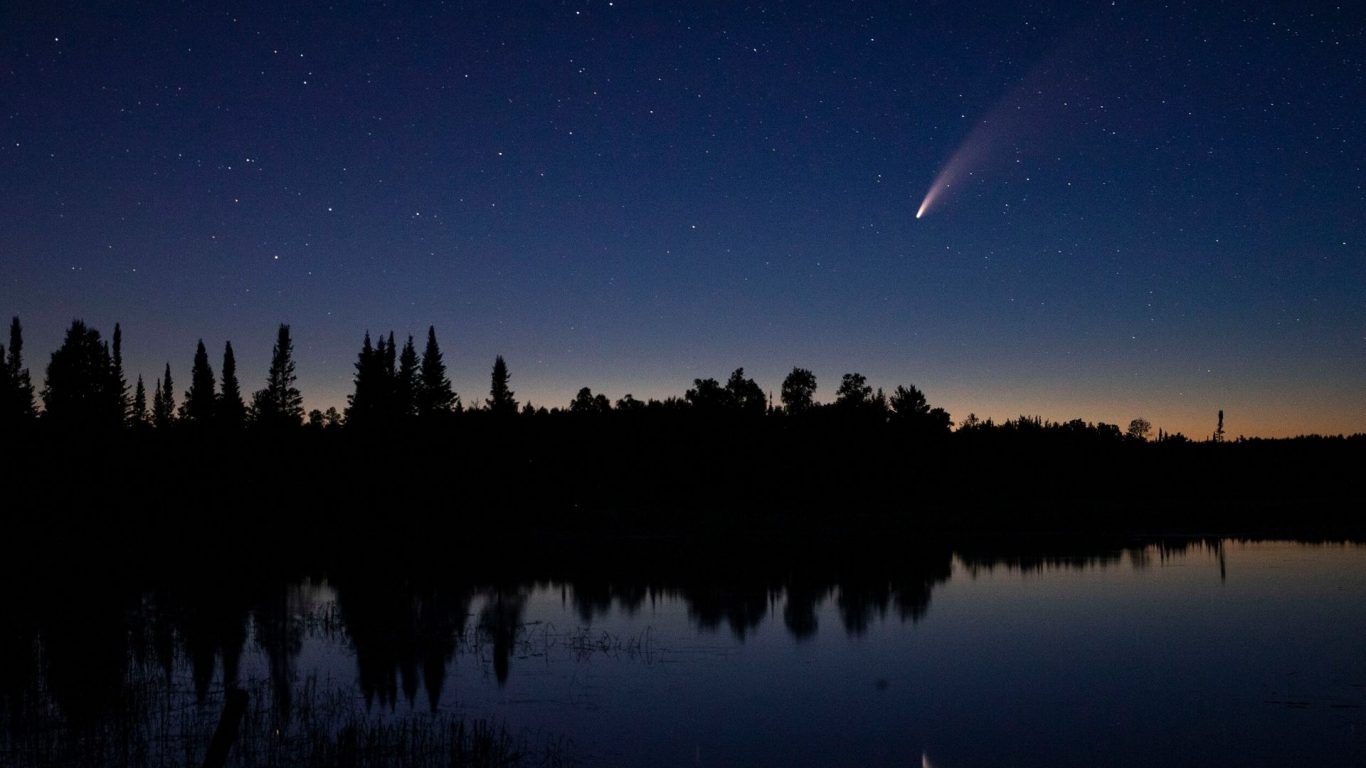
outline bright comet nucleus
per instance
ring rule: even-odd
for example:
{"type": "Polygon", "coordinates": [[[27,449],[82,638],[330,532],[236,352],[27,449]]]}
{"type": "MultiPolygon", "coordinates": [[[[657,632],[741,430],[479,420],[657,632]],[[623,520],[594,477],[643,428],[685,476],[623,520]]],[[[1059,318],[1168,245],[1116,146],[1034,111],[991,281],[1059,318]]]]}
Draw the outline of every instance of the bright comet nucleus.
{"type": "Polygon", "coordinates": [[[953,165],[951,160],[949,164],[939,175],[926,193],[916,213],[915,218],[918,219],[922,218],[936,198],[943,187],[945,183],[945,177],[949,170],[953,165]]]}

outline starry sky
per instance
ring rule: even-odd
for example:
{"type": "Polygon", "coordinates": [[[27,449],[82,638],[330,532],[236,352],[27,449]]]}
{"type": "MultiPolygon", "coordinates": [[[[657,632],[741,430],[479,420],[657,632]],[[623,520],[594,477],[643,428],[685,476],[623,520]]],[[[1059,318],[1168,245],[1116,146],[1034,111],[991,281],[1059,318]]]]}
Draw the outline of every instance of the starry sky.
{"type": "Polygon", "coordinates": [[[0,3],[0,314],[21,316],[35,380],[73,317],[107,332],[122,322],[127,370],[151,380],[168,360],[183,389],[197,338],[216,351],[232,340],[245,390],[262,386],[277,323],[291,323],[305,407],[343,406],[364,331],[422,335],[434,323],[456,388],[467,402],[485,397],[493,356],[506,356],[518,399],[563,406],[582,385],[615,397],[681,395],[695,377],[723,378],[738,365],[772,393],[795,364],[814,370],[826,401],[845,371],[862,371],[878,387],[913,382],[955,417],[1035,415],[1125,423],[1141,415],[1158,427],[1205,438],[1223,408],[1230,436],[1366,431],[1366,17],[1354,3],[942,2],[534,2],[278,4],[18,2],[0,3]]]}

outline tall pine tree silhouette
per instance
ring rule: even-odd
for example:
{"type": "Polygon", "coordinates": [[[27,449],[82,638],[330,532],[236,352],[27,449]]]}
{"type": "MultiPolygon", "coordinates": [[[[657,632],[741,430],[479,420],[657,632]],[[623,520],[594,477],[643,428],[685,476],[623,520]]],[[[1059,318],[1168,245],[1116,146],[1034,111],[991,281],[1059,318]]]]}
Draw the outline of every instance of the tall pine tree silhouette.
{"type": "Polygon", "coordinates": [[[422,357],[419,384],[417,396],[417,412],[420,419],[427,420],[441,416],[459,408],[459,398],[452,390],[451,383],[446,374],[446,369],[433,326],[429,326],[426,346],[422,357]]]}
{"type": "Polygon", "coordinates": [[[397,373],[397,350],[393,332],[391,330],[386,341],[382,339],[379,351],[382,364],[382,381],[380,414],[385,423],[392,424],[397,420],[398,412],[396,395],[397,373]]]}
{"type": "Polygon", "coordinates": [[[495,413],[510,415],[515,415],[517,408],[517,403],[509,386],[510,378],[507,366],[500,354],[496,359],[492,370],[490,396],[487,402],[489,410],[495,413]]]}
{"type": "Polygon", "coordinates": [[[165,406],[161,378],[154,379],[154,388],[149,416],[149,424],[156,427],[161,427],[162,425],[158,416],[163,413],[165,406]]]}
{"type": "Polygon", "coordinates": [[[136,382],[130,416],[130,425],[135,429],[144,429],[148,423],[147,403],[146,392],[142,376],[138,375],[136,382]]]}
{"type": "Polygon", "coordinates": [[[288,324],[280,324],[278,331],[277,340],[273,348],[271,364],[268,373],[266,387],[256,392],[253,398],[253,408],[256,422],[260,425],[275,428],[296,427],[301,425],[303,417],[302,396],[296,385],[297,378],[292,353],[292,344],[288,324]]]}
{"type": "Polygon", "coordinates": [[[418,376],[418,359],[411,334],[399,355],[397,372],[394,384],[394,410],[399,422],[409,421],[417,415],[417,401],[420,382],[418,376]]]}
{"type": "Polygon", "coordinates": [[[166,363],[163,379],[157,383],[153,398],[152,423],[158,429],[165,429],[170,427],[175,419],[174,386],[169,363],[166,363]]]}
{"type": "Polygon", "coordinates": [[[129,409],[128,386],[124,373],[121,350],[122,346],[121,324],[115,323],[112,339],[112,353],[110,377],[110,385],[113,401],[112,406],[116,411],[119,425],[126,424],[129,409]]]}
{"type": "Polygon", "coordinates": [[[206,348],[201,338],[198,343],[193,360],[190,386],[185,395],[185,399],[180,411],[181,419],[192,426],[202,429],[211,425],[215,415],[215,381],[213,372],[209,364],[206,348]]]}
{"type": "Polygon", "coordinates": [[[345,410],[347,427],[368,428],[374,426],[381,421],[380,412],[383,385],[382,354],[373,346],[369,332],[367,330],[355,366],[353,393],[348,396],[348,404],[345,410]]]}
{"type": "Polygon", "coordinates": [[[23,366],[22,359],[23,342],[21,325],[18,316],[12,318],[9,336],[9,346],[0,345],[0,425],[9,426],[16,426],[32,421],[36,412],[34,404],[34,390],[28,369],[23,366]]]}
{"type": "Polygon", "coordinates": [[[235,358],[230,341],[225,343],[221,373],[221,388],[217,403],[216,416],[219,424],[228,429],[238,429],[245,423],[246,410],[236,372],[235,358]]]}
{"type": "Polygon", "coordinates": [[[15,417],[11,410],[17,402],[17,386],[11,373],[5,345],[0,344],[0,426],[10,426],[15,417]]]}

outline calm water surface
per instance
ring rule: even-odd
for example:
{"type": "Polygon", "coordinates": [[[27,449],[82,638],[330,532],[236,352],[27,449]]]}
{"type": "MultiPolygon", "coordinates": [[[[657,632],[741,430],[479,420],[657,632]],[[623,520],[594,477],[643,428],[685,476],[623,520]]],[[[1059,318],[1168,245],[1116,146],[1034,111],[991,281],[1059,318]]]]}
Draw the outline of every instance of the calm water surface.
{"type": "MultiPolygon", "coordinates": [[[[141,674],[213,715],[226,678],[296,709],[319,690],[350,702],[369,718],[426,721],[443,714],[492,719],[533,740],[558,740],[580,764],[636,766],[1015,765],[1366,765],[1366,547],[1229,541],[1052,557],[945,553],[894,577],[808,583],[793,575],[740,583],[704,579],[683,584],[554,581],[416,589],[323,579],[281,586],[266,605],[213,592],[197,600],[147,593],[119,612],[127,667],[95,674],[126,685],[141,674]]],[[[69,720],[80,688],[57,665],[91,663],[65,660],[53,629],[36,622],[33,670],[6,673],[8,707],[15,711],[15,690],[50,700],[49,717],[69,720]]]]}

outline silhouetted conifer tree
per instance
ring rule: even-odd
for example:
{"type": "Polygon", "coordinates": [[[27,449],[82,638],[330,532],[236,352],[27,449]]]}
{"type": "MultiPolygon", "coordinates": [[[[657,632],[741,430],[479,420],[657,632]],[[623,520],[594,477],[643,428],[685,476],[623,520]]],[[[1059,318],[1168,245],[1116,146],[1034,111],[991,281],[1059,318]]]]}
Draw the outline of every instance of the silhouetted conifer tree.
{"type": "Polygon", "coordinates": [[[385,394],[386,410],[390,416],[394,416],[397,410],[395,404],[394,391],[396,387],[397,371],[397,355],[398,351],[392,329],[383,348],[383,359],[387,385],[385,394]]]}
{"type": "Polygon", "coordinates": [[[244,424],[246,416],[246,407],[243,400],[236,372],[235,356],[230,341],[225,344],[221,374],[221,390],[217,401],[216,414],[219,423],[229,429],[239,428],[244,424]]]}
{"type": "Polygon", "coordinates": [[[163,379],[157,383],[153,398],[152,423],[158,429],[165,429],[171,426],[174,421],[175,408],[174,395],[174,387],[170,368],[168,363],[165,368],[163,379]]]}
{"type": "Polygon", "coordinates": [[[154,379],[154,389],[149,417],[151,426],[160,426],[158,418],[158,414],[162,413],[164,408],[164,399],[161,378],[154,379]]]}
{"type": "Polygon", "coordinates": [[[130,423],[133,428],[138,429],[145,428],[148,424],[147,401],[143,379],[140,374],[137,379],[133,397],[130,418],[130,423]]]}
{"type": "Polygon", "coordinates": [[[429,326],[426,346],[422,357],[417,400],[417,412],[420,419],[429,419],[459,409],[459,398],[452,390],[451,382],[447,377],[445,364],[435,335],[434,326],[429,326]]]}
{"type": "Polygon", "coordinates": [[[400,411],[396,394],[398,373],[396,369],[395,345],[391,331],[388,340],[381,334],[377,344],[371,348],[368,331],[356,364],[355,391],[348,399],[347,423],[359,427],[369,427],[392,424],[398,419],[400,411]]]}
{"type": "Polygon", "coordinates": [[[377,352],[379,360],[379,366],[380,376],[378,380],[381,384],[378,390],[380,397],[379,414],[385,423],[392,424],[396,420],[397,412],[395,394],[397,373],[395,344],[392,330],[387,339],[381,338],[377,352]]]}
{"type": "Polygon", "coordinates": [[[490,397],[487,401],[488,408],[491,412],[511,415],[517,412],[517,403],[513,396],[513,391],[509,388],[510,376],[504,359],[499,354],[496,358],[492,371],[490,397]]]}
{"type": "Polygon", "coordinates": [[[17,388],[10,373],[5,345],[0,345],[0,426],[7,425],[14,419],[11,409],[17,401],[17,388]]]}
{"type": "Polygon", "coordinates": [[[399,356],[398,367],[394,384],[394,411],[399,421],[409,421],[417,415],[418,396],[420,387],[418,358],[415,349],[412,336],[410,334],[399,356]]]}
{"type": "Polygon", "coordinates": [[[780,396],[786,410],[790,413],[800,413],[808,411],[815,406],[814,397],[817,387],[815,374],[809,370],[795,366],[782,383],[780,396]]]}
{"type": "Polygon", "coordinates": [[[200,339],[194,356],[191,374],[191,383],[179,413],[181,419],[189,424],[202,428],[211,425],[215,416],[215,379],[209,364],[206,348],[200,339]]]}
{"type": "Polygon", "coordinates": [[[76,319],[68,330],[62,346],[51,354],[43,395],[46,421],[54,425],[66,428],[114,428],[122,423],[122,414],[117,411],[118,399],[111,386],[112,363],[108,345],[101,341],[99,332],[76,319]]]}
{"type": "Polygon", "coordinates": [[[297,380],[292,353],[292,343],[288,324],[280,324],[277,339],[273,348],[271,364],[268,373],[266,387],[253,395],[253,414],[257,424],[269,427],[295,427],[301,425],[304,414],[301,394],[295,385],[297,380]]]}
{"type": "Polygon", "coordinates": [[[8,348],[0,344],[0,425],[14,426],[31,421],[35,417],[34,390],[28,369],[23,366],[22,359],[23,342],[21,324],[17,316],[11,320],[8,348]]]}
{"type": "Polygon", "coordinates": [[[384,356],[384,338],[380,336],[380,348],[376,349],[372,344],[370,336],[367,330],[355,367],[354,390],[348,397],[348,404],[345,410],[348,426],[369,428],[383,422],[385,375],[383,360],[384,356]]]}
{"type": "Polygon", "coordinates": [[[122,345],[122,336],[120,323],[116,323],[112,338],[112,363],[110,377],[111,394],[114,399],[113,406],[117,412],[119,425],[127,424],[129,406],[128,387],[123,369],[121,349],[122,345]]]}

